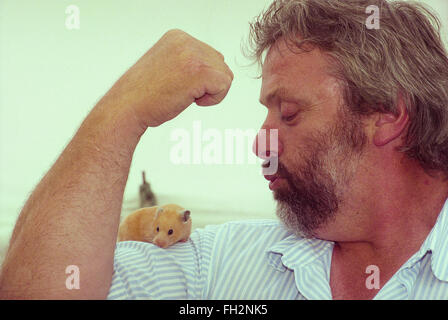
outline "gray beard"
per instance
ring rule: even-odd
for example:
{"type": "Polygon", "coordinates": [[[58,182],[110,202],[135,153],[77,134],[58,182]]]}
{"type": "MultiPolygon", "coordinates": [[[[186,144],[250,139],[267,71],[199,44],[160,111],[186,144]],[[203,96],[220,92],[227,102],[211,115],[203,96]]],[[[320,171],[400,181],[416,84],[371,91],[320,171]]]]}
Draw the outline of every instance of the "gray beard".
{"type": "Polygon", "coordinates": [[[318,228],[326,224],[334,218],[341,202],[335,190],[336,186],[330,176],[316,170],[310,162],[303,171],[304,177],[293,177],[283,169],[283,176],[288,182],[288,190],[285,191],[281,190],[274,192],[274,198],[277,202],[277,208],[276,212],[278,217],[289,230],[300,237],[312,238],[316,236],[314,231],[318,228]]]}
{"type": "Polygon", "coordinates": [[[288,187],[274,190],[274,198],[277,202],[277,215],[288,230],[301,237],[312,238],[317,237],[316,230],[335,219],[349,190],[350,185],[355,173],[366,143],[366,137],[360,119],[350,114],[342,112],[338,116],[336,124],[325,131],[309,138],[307,145],[303,147],[301,165],[291,172],[279,161],[278,172],[279,176],[286,179],[288,187]]]}

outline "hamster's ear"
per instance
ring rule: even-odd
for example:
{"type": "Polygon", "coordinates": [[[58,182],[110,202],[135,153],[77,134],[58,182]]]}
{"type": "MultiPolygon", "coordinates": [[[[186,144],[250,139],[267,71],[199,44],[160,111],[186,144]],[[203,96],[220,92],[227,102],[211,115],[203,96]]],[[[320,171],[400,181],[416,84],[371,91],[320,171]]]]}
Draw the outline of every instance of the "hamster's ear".
{"type": "Polygon", "coordinates": [[[183,222],[187,222],[189,220],[190,216],[190,211],[188,210],[184,210],[180,212],[180,215],[183,222]]]}
{"type": "Polygon", "coordinates": [[[157,207],[154,217],[154,219],[157,219],[159,215],[159,214],[163,212],[163,207],[157,207]]]}

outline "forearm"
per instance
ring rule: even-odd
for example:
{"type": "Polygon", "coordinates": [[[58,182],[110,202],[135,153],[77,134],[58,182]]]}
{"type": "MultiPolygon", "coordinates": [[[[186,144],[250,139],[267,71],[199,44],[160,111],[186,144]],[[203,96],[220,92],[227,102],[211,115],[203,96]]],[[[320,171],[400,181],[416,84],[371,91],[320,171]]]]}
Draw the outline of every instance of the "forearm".
{"type": "Polygon", "coordinates": [[[144,130],[136,125],[128,115],[120,115],[119,106],[108,105],[114,100],[105,98],[92,111],[54,165],[38,185],[24,206],[13,233],[2,270],[0,286],[0,295],[7,298],[102,298],[106,296],[110,285],[113,269],[113,259],[123,195],[134,150],[144,130]],[[66,285],[67,275],[65,271],[68,265],[77,265],[80,271],[80,290],[67,290],[66,285]]]}

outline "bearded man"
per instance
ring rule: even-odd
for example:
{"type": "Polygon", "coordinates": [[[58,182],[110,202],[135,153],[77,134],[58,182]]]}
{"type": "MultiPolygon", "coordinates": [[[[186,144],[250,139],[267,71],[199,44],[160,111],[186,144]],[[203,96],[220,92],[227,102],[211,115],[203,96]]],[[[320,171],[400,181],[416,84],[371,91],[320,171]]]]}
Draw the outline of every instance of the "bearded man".
{"type": "Polygon", "coordinates": [[[90,113],[70,143],[27,201],[16,225],[1,274],[1,296],[8,298],[213,299],[448,299],[448,55],[441,42],[438,19],[423,6],[399,1],[373,0],[320,1],[316,0],[277,0],[251,24],[251,56],[262,65],[261,102],[269,112],[262,128],[265,133],[275,129],[279,139],[275,144],[263,146],[254,143],[254,150],[268,168],[274,160],[279,170],[265,174],[277,203],[278,221],[232,222],[195,231],[188,242],[164,249],[142,242],[125,242],[115,245],[123,193],[135,145],[148,127],[155,127],[175,117],[192,103],[203,106],[218,104],[226,95],[234,78],[219,52],[179,30],[169,31],[118,81],[90,113]],[[83,283],[79,290],[67,290],[65,268],[74,264],[82,271],[83,283]],[[382,14],[379,30],[366,27],[366,7],[376,5],[382,14]],[[103,185],[111,185],[109,192],[97,196],[103,185]]]}

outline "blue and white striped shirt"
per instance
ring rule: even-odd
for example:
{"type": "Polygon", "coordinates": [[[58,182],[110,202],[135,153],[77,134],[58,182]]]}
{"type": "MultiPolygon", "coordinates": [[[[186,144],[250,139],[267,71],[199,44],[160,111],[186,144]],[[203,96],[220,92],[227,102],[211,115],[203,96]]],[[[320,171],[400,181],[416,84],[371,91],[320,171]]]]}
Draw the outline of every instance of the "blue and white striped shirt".
{"type": "MultiPolygon", "coordinates": [[[[331,290],[329,285],[331,258],[334,242],[300,238],[291,234],[276,220],[251,220],[226,223],[195,230],[187,243],[179,243],[164,250],[145,242],[120,242],[116,247],[113,277],[108,299],[246,299],[332,299],[331,290]]],[[[448,199],[433,228],[419,250],[404,264],[376,295],[374,299],[448,299],[448,199]]]]}

